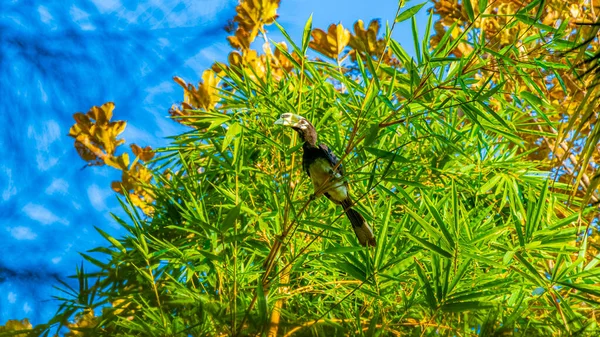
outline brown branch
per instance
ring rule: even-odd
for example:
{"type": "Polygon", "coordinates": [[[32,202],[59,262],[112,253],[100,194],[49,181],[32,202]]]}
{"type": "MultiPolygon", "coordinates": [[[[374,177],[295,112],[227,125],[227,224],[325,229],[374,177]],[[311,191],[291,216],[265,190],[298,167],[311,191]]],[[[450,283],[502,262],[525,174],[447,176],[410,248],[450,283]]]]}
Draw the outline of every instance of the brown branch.
{"type": "MultiPolygon", "coordinates": [[[[280,321],[281,311],[283,307],[285,301],[287,297],[281,296],[276,302],[273,309],[269,325],[268,337],[274,337],[278,336],[278,330],[280,321]]],[[[280,295],[284,294],[288,292],[288,286],[290,277],[291,265],[290,263],[283,271],[280,276],[280,284],[284,284],[286,286],[279,287],[279,291],[280,295]]]]}

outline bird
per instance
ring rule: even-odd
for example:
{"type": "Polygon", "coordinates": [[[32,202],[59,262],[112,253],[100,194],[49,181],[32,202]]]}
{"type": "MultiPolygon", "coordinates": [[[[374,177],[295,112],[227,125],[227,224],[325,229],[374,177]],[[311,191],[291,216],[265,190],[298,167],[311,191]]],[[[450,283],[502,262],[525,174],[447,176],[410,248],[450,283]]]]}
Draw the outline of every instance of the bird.
{"type": "Polygon", "coordinates": [[[344,176],[344,169],[336,155],[324,144],[317,144],[317,133],[313,125],[305,117],[292,113],[283,113],[278,120],[275,121],[274,125],[281,125],[290,127],[297,132],[303,142],[303,168],[312,181],[314,192],[310,199],[313,199],[323,194],[330,200],[337,205],[341,205],[352,226],[358,240],[362,246],[376,246],[376,240],[372,230],[362,215],[353,208],[353,203],[350,197],[348,183],[344,176]]]}

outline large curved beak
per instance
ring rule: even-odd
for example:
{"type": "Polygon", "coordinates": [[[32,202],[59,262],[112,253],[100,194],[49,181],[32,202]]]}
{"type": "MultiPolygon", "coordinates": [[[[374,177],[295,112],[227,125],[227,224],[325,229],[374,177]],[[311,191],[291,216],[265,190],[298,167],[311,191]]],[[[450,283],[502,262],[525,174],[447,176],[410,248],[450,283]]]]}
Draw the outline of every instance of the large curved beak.
{"type": "Polygon", "coordinates": [[[293,127],[297,125],[301,119],[305,119],[303,117],[292,113],[285,113],[280,116],[280,118],[273,124],[277,125],[281,125],[293,127]]]}

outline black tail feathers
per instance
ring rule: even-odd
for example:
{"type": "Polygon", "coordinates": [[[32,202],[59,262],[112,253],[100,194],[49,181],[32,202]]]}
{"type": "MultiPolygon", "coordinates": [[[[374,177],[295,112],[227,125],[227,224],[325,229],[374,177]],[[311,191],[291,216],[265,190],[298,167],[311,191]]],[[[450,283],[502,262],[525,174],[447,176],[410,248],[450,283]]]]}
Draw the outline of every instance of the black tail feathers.
{"type": "Polygon", "coordinates": [[[341,204],[346,214],[361,245],[366,246],[375,246],[376,242],[374,235],[372,230],[365,220],[363,216],[358,212],[352,208],[352,202],[349,198],[341,202],[341,204]]]}

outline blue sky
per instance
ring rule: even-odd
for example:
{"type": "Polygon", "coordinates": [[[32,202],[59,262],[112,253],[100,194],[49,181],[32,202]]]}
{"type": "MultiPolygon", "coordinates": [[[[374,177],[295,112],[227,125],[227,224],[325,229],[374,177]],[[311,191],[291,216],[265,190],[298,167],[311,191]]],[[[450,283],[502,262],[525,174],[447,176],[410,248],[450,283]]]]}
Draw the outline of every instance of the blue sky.
{"type": "MultiPolygon", "coordinates": [[[[110,182],[119,179],[119,171],[106,167],[82,168],[85,164],[75,152],[72,138],[67,136],[75,112],[86,112],[91,106],[115,101],[114,118],[129,122],[122,138],[139,145],[156,147],[168,144],[165,138],[185,130],[167,118],[169,106],[182,100],[182,90],[171,79],[176,75],[195,83],[200,79],[201,73],[215,61],[224,61],[231,50],[225,39],[226,33],[222,28],[235,14],[236,0],[141,1],[100,0],[64,2],[60,1],[4,0],[0,14],[0,109],[2,125],[0,136],[0,267],[0,326],[10,319],[29,318],[34,325],[50,318],[58,306],[51,298],[56,278],[65,279],[83,259],[77,254],[105,243],[92,226],[97,226],[115,236],[123,235],[109,213],[122,214],[115,195],[110,188],[110,182]]],[[[392,21],[398,2],[394,0],[281,0],[279,21],[298,42],[306,20],[313,12],[313,26],[326,29],[329,24],[340,22],[350,29],[358,18],[368,23],[373,18],[392,21]]],[[[410,24],[408,20],[397,28],[394,35],[411,55],[413,50],[410,24]]],[[[418,15],[419,31],[423,33],[427,18],[427,5],[418,15]]],[[[277,41],[283,39],[271,25],[269,37],[277,41]]],[[[420,3],[411,0],[406,7],[420,3]]]]}

